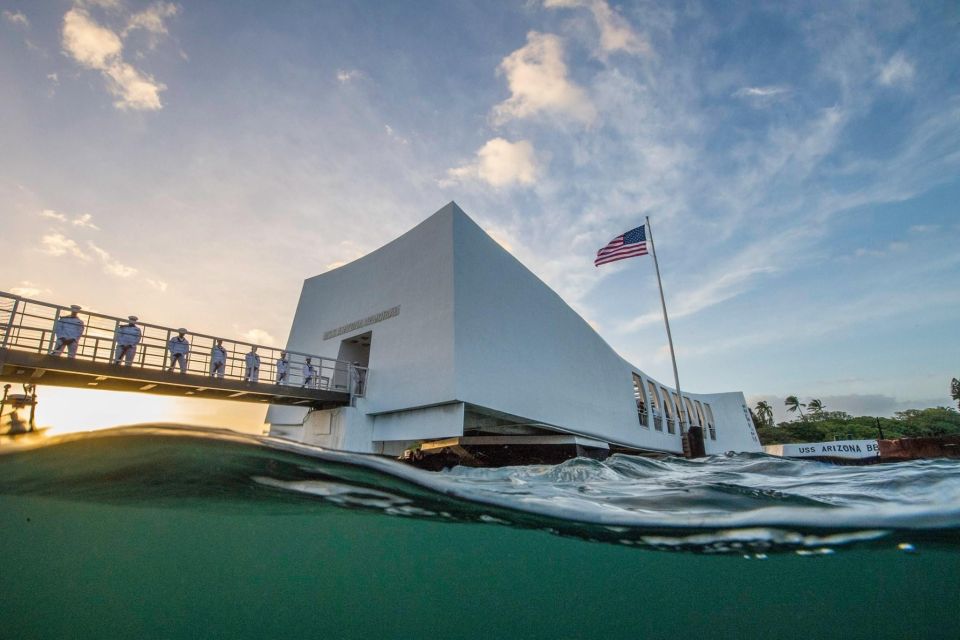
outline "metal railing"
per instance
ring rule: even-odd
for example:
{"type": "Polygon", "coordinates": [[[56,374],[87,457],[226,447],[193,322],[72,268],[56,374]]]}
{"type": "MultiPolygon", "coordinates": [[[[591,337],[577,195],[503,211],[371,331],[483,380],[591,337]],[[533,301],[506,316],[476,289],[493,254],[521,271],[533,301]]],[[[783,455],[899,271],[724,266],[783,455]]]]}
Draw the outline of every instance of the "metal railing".
{"type": "MultiPolygon", "coordinates": [[[[190,345],[186,360],[186,373],[205,376],[217,381],[211,370],[212,350],[216,340],[221,339],[227,354],[222,379],[246,381],[245,355],[255,346],[260,359],[258,382],[342,392],[358,397],[365,395],[369,372],[366,367],[355,366],[350,362],[205,334],[190,331],[184,335],[190,345]],[[287,353],[288,369],[286,380],[277,381],[277,365],[281,352],[287,353]],[[311,380],[307,379],[304,368],[308,357],[316,371],[311,380]]],[[[135,348],[132,365],[118,364],[117,330],[128,323],[128,319],[80,310],[77,315],[84,324],[83,333],[77,341],[75,358],[82,361],[114,364],[120,369],[171,370],[180,371],[179,366],[174,367],[167,344],[179,332],[174,328],[136,321],[143,337],[135,348]]],[[[0,348],[42,354],[52,354],[58,342],[55,327],[59,319],[72,313],[69,307],[25,298],[0,291],[0,348]]],[[[70,358],[68,350],[64,349],[61,357],[70,358]]]]}

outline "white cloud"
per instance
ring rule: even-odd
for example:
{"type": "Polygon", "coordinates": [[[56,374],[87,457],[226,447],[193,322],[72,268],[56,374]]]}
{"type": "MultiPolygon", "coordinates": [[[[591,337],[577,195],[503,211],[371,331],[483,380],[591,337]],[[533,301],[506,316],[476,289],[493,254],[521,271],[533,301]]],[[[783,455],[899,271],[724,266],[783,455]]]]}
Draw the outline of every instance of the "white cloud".
{"type": "Polygon", "coordinates": [[[99,230],[98,226],[92,222],[92,214],[84,214],[78,215],[70,219],[66,214],[50,209],[43,209],[37,214],[42,217],[64,223],[68,222],[75,227],[86,228],[93,230],[99,230]]]}
{"type": "Polygon", "coordinates": [[[499,137],[487,141],[476,153],[476,160],[468,164],[448,170],[448,181],[443,182],[479,179],[495,187],[507,187],[517,185],[531,185],[536,181],[538,169],[533,146],[529,141],[523,140],[512,142],[499,137]]]}
{"type": "Polygon", "coordinates": [[[176,15],[179,11],[179,7],[175,4],[168,2],[156,2],[143,11],[132,15],[129,19],[125,30],[124,35],[132,30],[141,29],[156,35],[166,35],[168,31],[166,24],[166,20],[176,15]]]}
{"type": "Polygon", "coordinates": [[[46,254],[52,256],[57,257],[69,254],[84,261],[90,260],[90,258],[79,246],[75,241],[58,232],[54,232],[43,236],[41,239],[41,251],[46,254]]]}
{"type": "Polygon", "coordinates": [[[589,8],[600,31],[599,47],[601,52],[610,53],[620,51],[634,55],[647,54],[651,53],[651,47],[647,40],[635,32],[627,21],[604,0],[544,0],[544,6],[548,8],[574,8],[585,7],[589,8]]]}
{"type": "Polygon", "coordinates": [[[898,84],[909,84],[914,77],[915,73],[914,65],[908,60],[902,52],[896,52],[882,68],[879,75],[879,81],[882,85],[891,86],[898,84]]]}
{"type": "Polygon", "coordinates": [[[773,85],[771,86],[749,87],[743,87],[732,94],[736,97],[767,99],[787,93],[791,90],[787,87],[773,85]]]}
{"type": "Polygon", "coordinates": [[[92,222],[92,214],[82,214],[75,217],[71,222],[72,225],[83,228],[88,228],[92,230],[99,230],[98,226],[92,222]]]}
{"type": "Polygon", "coordinates": [[[502,124],[512,119],[526,118],[543,113],[561,116],[586,124],[592,123],[596,117],[596,110],[584,90],[568,78],[568,70],[564,60],[563,44],[559,36],[531,31],[528,35],[527,44],[504,58],[497,71],[506,76],[511,95],[507,100],[494,107],[493,116],[495,124],[502,124]]]}
{"type": "Polygon", "coordinates": [[[132,277],[138,273],[138,269],[123,264],[116,260],[105,250],[91,242],[88,245],[90,249],[99,259],[102,265],[104,272],[124,279],[132,277]]]}
{"type": "Polygon", "coordinates": [[[166,292],[168,288],[168,283],[162,280],[147,278],[146,280],[147,284],[162,293],[166,292]]]}
{"type": "Polygon", "coordinates": [[[361,71],[354,69],[339,69],[336,73],[336,79],[341,83],[348,83],[363,76],[361,71]]]}
{"type": "Polygon", "coordinates": [[[163,107],[158,94],[167,87],[123,60],[122,55],[123,44],[120,36],[110,29],[99,24],[82,8],[74,7],[65,14],[62,35],[62,41],[64,52],[83,66],[100,71],[106,80],[108,89],[116,98],[114,105],[119,109],[156,110],[163,107]]]}
{"type": "Polygon", "coordinates": [[[936,231],[939,229],[939,225],[926,225],[920,224],[918,225],[913,225],[908,229],[912,233],[926,233],[936,231]]]}
{"type": "Polygon", "coordinates": [[[401,136],[389,125],[385,125],[385,130],[388,136],[392,139],[401,144],[405,145],[409,143],[408,139],[401,136]]]}
{"type": "Polygon", "coordinates": [[[30,281],[21,281],[20,286],[12,287],[9,291],[15,295],[30,298],[36,298],[44,293],[50,293],[49,289],[43,288],[36,284],[30,281]]]}
{"type": "Polygon", "coordinates": [[[45,209],[39,212],[39,214],[42,217],[56,220],[62,222],[67,222],[67,217],[63,214],[50,209],[45,209]]]}
{"type": "Polygon", "coordinates": [[[10,23],[21,27],[28,28],[30,25],[28,18],[21,11],[12,12],[8,10],[3,10],[3,17],[10,23]]]}
{"type": "Polygon", "coordinates": [[[241,338],[247,342],[260,345],[271,346],[275,343],[275,338],[265,330],[257,328],[253,328],[241,333],[241,338]]]}

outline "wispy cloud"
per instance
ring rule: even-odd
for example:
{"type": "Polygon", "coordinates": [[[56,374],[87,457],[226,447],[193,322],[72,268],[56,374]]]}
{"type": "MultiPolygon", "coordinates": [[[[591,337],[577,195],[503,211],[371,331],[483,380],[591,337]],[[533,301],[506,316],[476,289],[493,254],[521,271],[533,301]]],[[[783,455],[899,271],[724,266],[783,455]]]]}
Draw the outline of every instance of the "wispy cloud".
{"type": "Polygon", "coordinates": [[[58,232],[43,235],[40,241],[40,250],[47,255],[57,257],[66,255],[70,255],[81,260],[86,261],[90,261],[90,256],[85,253],[75,241],[58,232]]]}
{"type": "Polygon", "coordinates": [[[28,298],[36,298],[44,294],[49,294],[50,290],[30,281],[25,280],[20,282],[20,286],[11,287],[10,292],[16,295],[28,298]]]}
{"type": "Polygon", "coordinates": [[[88,213],[86,214],[82,214],[71,220],[71,224],[76,227],[87,228],[93,230],[99,230],[98,226],[92,222],[92,215],[88,213]]]}
{"type": "Polygon", "coordinates": [[[913,80],[915,73],[915,67],[906,57],[902,52],[897,52],[883,65],[879,73],[879,82],[883,85],[888,86],[909,84],[913,80]]]}
{"type": "Polygon", "coordinates": [[[104,272],[110,275],[125,279],[133,277],[138,274],[138,269],[123,264],[115,259],[104,249],[91,242],[88,242],[88,247],[100,261],[104,272]]]}
{"type": "Polygon", "coordinates": [[[240,335],[243,340],[253,344],[271,346],[275,344],[276,340],[274,336],[262,329],[257,328],[254,328],[241,332],[240,335]]]}
{"type": "Polygon", "coordinates": [[[647,54],[651,53],[651,47],[648,41],[634,30],[626,20],[604,0],[544,0],[544,6],[548,8],[588,8],[591,12],[595,22],[600,32],[599,47],[601,54],[620,52],[635,55],[647,54]]]}
{"type": "Polygon", "coordinates": [[[356,69],[338,69],[336,73],[336,78],[339,83],[344,84],[351,82],[362,77],[363,76],[362,72],[356,69]]]}
{"type": "Polygon", "coordinates": [[[162,280],[149,278],[146,278],[145,281],[149,286],[162,293],[166,292],[168,288],[168,283],[162,280]]]}
{"type": "Polygon", "coordinates": [[[486,142],[476,153],[476,159],[470,163],[448,170],[448,181],[481,180],[494,187],[507,187],[519,185],[532,185],[537,179],[538,167],[533,147],[529,141],[523,140],[513,142],[497,137],[486,142]]]}
{"type": "Polygon", "coordinates": [[[68,223],[75,227],[86,228],[92,230],[99,230],[98,226],[94,224],[92,215],[88,213],[78,215],[71,218],[65,214],[51,209],[44,209],[37,213],[41,217],[63,223],[68,223]]]}
{"type": "Polygon", "coordinates": [[[385,131],[388,137],[397,142],[404,145],[409,144],[409,140],[400,135],[389,125],[384,125],[385,131]]]}
{"type": "Polygon", "coordinates": [[[26,28],[30,27],[30,23],[26,15],[19,11],[14,11],[4,10],[2,15],[6,21],[16,26],[26,28]]]}
{"type": "Polygon", "coordinates": [[[49,209],[44,209],[39,212],[39,216],[46,218],[56,220],[60,222],[66,222],[67,218],[65,214],[49,209]]]}
{"type": "Polygon", "coordinates": [[[766,99],[789,93],[790,91],[789,87],[773,85],[774,86],[757,86],[743,87],[734,92],[733,96],[737,97],[766,99]]]}
{"type": "Polygon", "coordinates": [[[173,3],[160,1],[152,4],[142,11],[131,15],[123,32],[124,35],[132,31],[140,29],[157,36],[168,35],[167,20],[179,14],[179,7],[173,3]]]}
{"type": "Polygon", "coordinates": [[[176,14],[178,9],[175,5],[160,2],[153,5],[144,11],[130,17],[128,27],[119,33],[95,21],[84,6],[77,4],[64,15],[62,34],[63,52],[82,66],[100,72],[106,82],[108,91],[116,98],[114,104],[117,108],[148,111],[162,109],[160,93],[166,88],[164,84],[125,61],[123,57],[123,37],[132,30],[142,29],[155,36],[165,35],[167,31],[164,20],[176,14]]]}
{"type": "Polygon", "coordinates": [[[527,36],[527,45],[506,56],[497,70],[506,76],[511,95],[507,100],[495,106],[493,110],[493,122],[499,125],[513,119],[523,119],[542,114],[547,114],[566,118],[586,124],[592,123],[598,113],[584,90],[570,79],[564,57],[563,42],[558,36],[530,31],[527,36]]]}

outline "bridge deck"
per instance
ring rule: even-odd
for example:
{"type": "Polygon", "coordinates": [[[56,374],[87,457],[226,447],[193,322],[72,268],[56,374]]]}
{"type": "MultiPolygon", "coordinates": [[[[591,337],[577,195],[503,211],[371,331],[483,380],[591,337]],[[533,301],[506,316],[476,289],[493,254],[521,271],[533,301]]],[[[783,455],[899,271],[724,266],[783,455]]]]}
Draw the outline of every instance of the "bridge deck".
{"type": "Polygon", "coordinates": [[[104,390],[135,392],[184,397],[290,405],[314,408],[329,408],[350,404],[350,395],[345,391],[336,391],[268,383],[251,383],[233,379],[221,379],[190,373],[184,374],[134,367],[126,367],[105,362],[94,362],[9,349],[0,349],[0,381],[104,390]]]}

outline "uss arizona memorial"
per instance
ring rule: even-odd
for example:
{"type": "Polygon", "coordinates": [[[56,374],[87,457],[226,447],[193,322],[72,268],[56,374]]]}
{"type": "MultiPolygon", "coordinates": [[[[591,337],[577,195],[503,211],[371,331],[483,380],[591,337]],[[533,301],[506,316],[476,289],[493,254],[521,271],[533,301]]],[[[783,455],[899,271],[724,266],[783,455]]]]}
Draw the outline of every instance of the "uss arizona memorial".
{"type": "Polygon", "coordinates": [[[396,456],[413,449],[419,457],[439,454],[481,463],[515,459],[551,461],[580,454],[603,457],[611,451],[685,453],[685,432],[701,433],[706,454],[734,451],[762,451],[742,392],[677,395],[675,389],[652,378],[619,356],[573,309],[451,202],[407,233],[358,260],[305,281],[286,348],[353,363],[368,368],[363,393],[354,395],[349,406],[310,410],[287,406],[271,406],[266,417],[271,435],[336,449],[396,456]]]}

